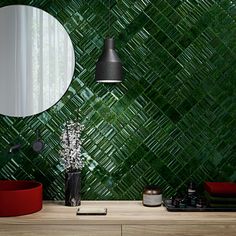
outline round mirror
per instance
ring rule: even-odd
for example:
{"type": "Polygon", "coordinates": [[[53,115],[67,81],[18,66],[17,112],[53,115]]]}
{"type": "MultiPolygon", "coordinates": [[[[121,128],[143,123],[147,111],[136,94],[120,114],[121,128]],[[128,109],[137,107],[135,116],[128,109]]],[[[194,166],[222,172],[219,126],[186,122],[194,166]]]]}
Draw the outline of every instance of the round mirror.
{"type": "Polygon", "coordinates": [[[58,20],[44,11],[34,7],[22,5],[13,5],[0,8],[0,113],[4,115],[19,117],[23,117],[33,115],[41,112],[51,107],[61,98],[68,88],[72,79],[75,65],[75,57],[72,43],[66,31],[58,20]]]}

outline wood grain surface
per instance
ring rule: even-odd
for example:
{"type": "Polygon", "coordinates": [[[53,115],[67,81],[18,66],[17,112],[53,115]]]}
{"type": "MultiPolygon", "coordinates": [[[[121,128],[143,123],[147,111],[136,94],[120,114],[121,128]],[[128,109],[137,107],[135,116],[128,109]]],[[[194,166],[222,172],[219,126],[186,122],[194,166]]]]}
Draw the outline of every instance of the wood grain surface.
{"type": "Polygon", "coordinates": [[[185,224],[210,225],[223,224],[236,225],[236,212],[169,212],[163,207],[157,207],[151,208],[142,206],[141,201],[82,201],[81,207],[86,208],[107,208],[107,216],[76,216],[76,211],[79,207],[70,207],[64,206],[62,202],[44,202],[42,211],[29,215],[14,217],[0,217],[0,225],[13,224],[34,224],[38,225],[42,224],[45,225],[49,224],[60,225],[80,225],[89,224],[93,225],[98,224],[130,224],[137,225],[141,224],[162,225],[185,224]]]}
{"type": "Polygon", "coordinates": [[[5,225],[0,227],[0,236],[121,236],[121,226],[119,225],[72,225],[74,226],[68,225],[14,225],[5,225]]]}
{"type": "Polygon", "coordinates": [[[88,236],[187,236],[220,236],[224,235],[231,236],[236,236],[236,212],[169,212],[163,207],[158,207],[150,208],[142,206],[141,201],[83,201],[81,206],[83,209],[100,208],[107,208],[107,216],[76,216],[77,207],[67,207],[61,202],[44,202],[43,209],[39,212],[29,215],[14,217],[0,217],[0,236],[88,236]]]}
{"type": "Polygon", "coordinates": [[[167,225],[163,226],[157,225],[123,225],[122,227],[123,231],[121,232],[123,232],[122,236],[154,236],[152,235],[159,236],[209,236],[224,235],[231,236],[235,236],[236,234],[236,225],[167,225]]]}

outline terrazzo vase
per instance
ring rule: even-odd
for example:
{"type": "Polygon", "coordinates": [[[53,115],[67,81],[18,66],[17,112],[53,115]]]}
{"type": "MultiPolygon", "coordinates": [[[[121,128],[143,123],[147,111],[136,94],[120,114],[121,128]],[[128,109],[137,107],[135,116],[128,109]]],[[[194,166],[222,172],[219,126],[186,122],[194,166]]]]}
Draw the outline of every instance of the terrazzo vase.
{"type": "Polygon", "coordinates": [[[66,172],[65,177],[65,205],[68,206],[79,206],[81,203],[81,172],[66,172]]]}

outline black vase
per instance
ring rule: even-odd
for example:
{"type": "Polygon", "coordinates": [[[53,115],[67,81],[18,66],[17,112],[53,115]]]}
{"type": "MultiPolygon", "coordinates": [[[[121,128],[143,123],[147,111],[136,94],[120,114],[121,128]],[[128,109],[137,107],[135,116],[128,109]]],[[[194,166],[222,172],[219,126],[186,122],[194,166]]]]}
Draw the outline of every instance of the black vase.
{"type": "Polygon", "coordinates": [[[79,206],[81,203],[81,172],[67,172],[65,175],[65,205],[68,206],[79,206]]]}

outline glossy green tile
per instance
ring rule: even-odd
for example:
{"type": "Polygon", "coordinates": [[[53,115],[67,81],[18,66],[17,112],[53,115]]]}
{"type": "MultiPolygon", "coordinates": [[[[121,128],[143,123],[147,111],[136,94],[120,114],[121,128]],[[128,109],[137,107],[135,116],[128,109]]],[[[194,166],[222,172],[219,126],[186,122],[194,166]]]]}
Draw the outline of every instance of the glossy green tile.
{"type": "Polygon", "coordinates": [[[177,191],[183,190],[191,179],[200,184],[205,180],[212,181],[236,181],[235,142],[236,108],[235,103],[236,45],[235,41],[236,25],[234,20],[236,13],[235,4],[229,0],[222,1],[214,0],[207,1],[153,0],[111,0],[111,31],[116,40],[116,48],[124,66],[124,83],[115,85],[97,84],[94,79],[95,65],[103,46],[103,39],[107,36],[108,2],[104,0],[75,1],[3,0],[0,5],[21,4],[36,6],[52,14],[64,25],[73,42],[76,56],[76,66],[73,80],[69,89],[57,104],[43,113],[32,117],[20,118],[0,117],[0,179],[36,179],[44,184],[44,199],[64,199],[64,174],[59,160],[60,138],[63,123],[68,120],[78,118],[86,126],[83,135],[83,152],[86,160],[82,180],[83,199],[140,199],[143,186],[147,184],[158,184],[164,191],[164,196],[170,196],[177,191]],[[36,154],[32,151],[31,144],[35,137],[35,130],[40,129],[46,146],[42,154],[36,154]],[[9,145],[18,142],[22,144],[20,152],[13,155],[8,154],[9,145]]]}

